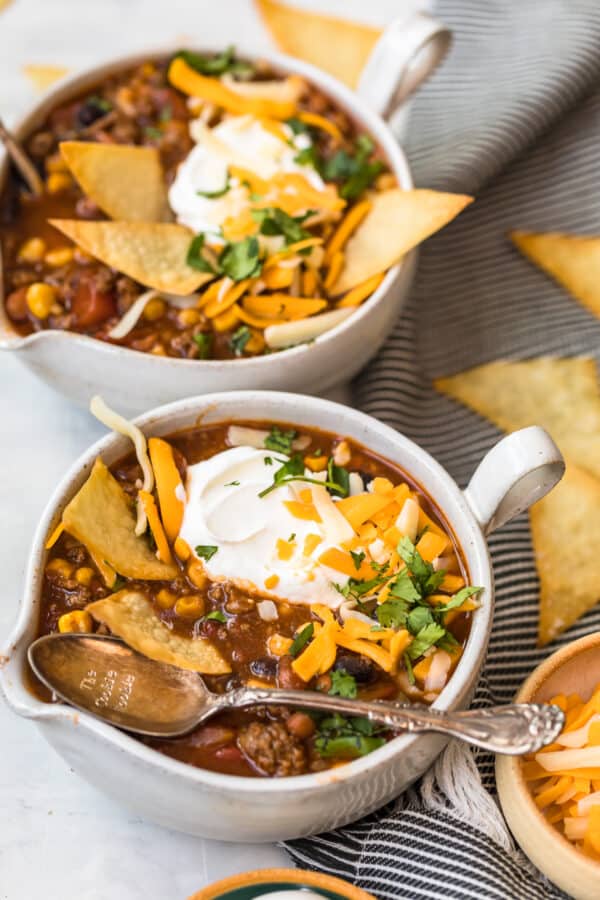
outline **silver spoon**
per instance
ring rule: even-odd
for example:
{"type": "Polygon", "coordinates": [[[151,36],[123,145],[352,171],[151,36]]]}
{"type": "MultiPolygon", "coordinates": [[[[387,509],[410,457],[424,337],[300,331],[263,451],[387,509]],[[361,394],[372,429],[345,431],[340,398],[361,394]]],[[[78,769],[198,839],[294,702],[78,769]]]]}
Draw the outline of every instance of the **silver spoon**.
{"type": "Polygon", "coordinates": [[[564,725],[564,715],[558,707],[541,704],[520,704],[468,711],[444,712],[421,705],[339,698],[312,691],[242,687],[220,695],[209,692],[198,673],[154,661],[137,653],[120,640],[106,636],[82,634],[52,634],[37,639],[28,649],[29,662],[37,677],[59,698],[120,728],[142,735],[169,738],[185,735],[203,721],[219,712],[257,705],[290,706],[365,717],[395,730],[411,733],[433,731],[457,738],[492,752],[513,755],[535,752],[555,739],[564,725]]]}
{"type": "Polygon", "coordinates": [[[25,181],[32,194],[39,196],[44,193],[44,183],[35,166],[18,141],[5,126],[0,118],[0,139],[5,146],[8,154],[25,181]]]}

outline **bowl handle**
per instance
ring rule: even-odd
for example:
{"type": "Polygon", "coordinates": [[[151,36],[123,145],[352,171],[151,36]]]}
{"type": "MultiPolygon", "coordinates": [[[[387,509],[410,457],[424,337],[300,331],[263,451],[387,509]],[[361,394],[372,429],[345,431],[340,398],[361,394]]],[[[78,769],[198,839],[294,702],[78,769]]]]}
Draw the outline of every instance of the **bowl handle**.
{"type": "Polygon", "coordinates": [[[400,17],[386,27],[373,49],[362,72],[357,88],[357,93],[364,102],[385,119],[389,120],[413,92],[435,69],[446,55],[451,43],[451,32],[445,25],[424,13],[416,13],[406,17],[400,17]]]}
{"type": "Polygon", "coordinates": [[[516,516],[546,495],[561,479],[565,469],[565,463],[560,451],[548,433],[541,427],[531,426],[512,433],[501,440],[487,453],[474,473],[464,493],[466,499],[485,535],[489,534],[516,516]]]}

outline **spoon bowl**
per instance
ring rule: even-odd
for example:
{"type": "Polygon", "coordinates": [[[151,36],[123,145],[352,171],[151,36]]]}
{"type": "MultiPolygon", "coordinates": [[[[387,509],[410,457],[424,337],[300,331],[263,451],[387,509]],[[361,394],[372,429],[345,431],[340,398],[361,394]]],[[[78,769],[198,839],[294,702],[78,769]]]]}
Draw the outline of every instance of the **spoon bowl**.
{"type": "Polygon", "coordinates": [[[197,673],[154,661],[134,651],[120,640],[110,636],[70,633],[47,635],[35,641],[28,649],[28,659],[35,674],[56,695],[77,708],[99,717],[123,729],[147,736],[179,737],[220,711],[259,705],[290,705],[311,709],[366,717],[391,729],[412,732],[439,732],[494,752],[512,755],[534,752],[554,740],[564,725],[564,715],[558,707],[536,704],[524,704],[472,711],[447,713],[420,705],[334,697],[314,691],[241,687],[222,694],[211,693],[197,673]]]}

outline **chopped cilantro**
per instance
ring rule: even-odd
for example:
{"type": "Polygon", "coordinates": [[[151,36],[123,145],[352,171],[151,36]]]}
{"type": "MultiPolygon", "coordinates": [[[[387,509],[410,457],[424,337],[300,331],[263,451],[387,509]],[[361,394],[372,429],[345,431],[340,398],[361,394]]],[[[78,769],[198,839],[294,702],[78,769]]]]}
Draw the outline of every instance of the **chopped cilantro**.
{"type": "Polygon", "coordinates": [[[421,598],[421,594],[415,585],[408,571],[405,567],[398,574],[390,586],[390,593],[392,597],[409,602],[418,602],[421,598]]]}
{"type": "Polygon", "coordinates": [[[231,486],[239,486],[240,484],[240,482],[236,480],[225,484],[224,486],[226,487],[231,486]]]}
{"type": "Polygon", "coordinates": [[[197,545],[195,548],[196,555],[208,562],[218,551],[218,546],[210,545],[197,545]]]}
{"type": "Polygon", "coordinates": [[[309,126],[305,123],[296,117],[292,117],[287,120],[286,119],[286,123],[292,131],[294,135],[309,133],[309,126]]]}
{"type": "Polygon", "coordinates": [[[317,448],[313,453],[312,455],[315,457],[321,457],[323,452],[321,448],[317,448]]]}
{"type": "Polygon", "coordinates": [[[114,582],[111,588],[112,593],[122,590],[121,589],[125,586],[126,580],[121,576],[117,574],[114,582]]]}
{"type": "Polygon", "coordinates": [[[196,193],[198,195],[208,199],[214,199],[218,198],[222,196],[229,191],[230,187],[230,179],[229,174],[227,174],[224,186],[218,190],[210,191],[203,191],[197,190],[196,193]]]}
{"type": "Polygon", "coordinates": [[[406,651],[403,655],[404,662],[407,673],[409,684],[414,685],[416,680],[414,674],[411,659],[406,651]]]}
{"type": "Polygon", "coordinates": [[[415,546],[409,538],[405,536],[400,541],[397,548],[399,554],[411,573],[413,582],[421,597],[425,597],[434,592],[439,587],[445,576],[445,572],[441,570],[437,572],[434,569],[432,564],[422,558],[415,546]]]}
{"type": "Polygon", "coordinates": [[[315,748],[322,757],[335,757],[349,759],[363,756],[382,746],[386,742],[383,737],[378,736],[384,729],[380,726],[375,725],[367,719],[362,717],[348,718],[338,714],[321,719],[315,742],[315,748]]]}
{"type": "Polygon", "coordinates": [[[421,629],[416,635],[406,651],[409,658],[414,661],[424,654],[429,648],[446,635],[446,629],[442,626],[432,622],[421,629]]]}
{"type": "Polygon", "coordinates": [[[187,265],[196,270],[212,274],[217,274],[214,268],[208,260],[203,256],[202,251],[204,246],[205,236],[202,232],[194,237],[189,246],[186,258],[187,265]]]}
{"type": "Polygon", "coordinates": [[[292,481],[301,481],[341,490],[341,486],[328,481],[324,482],[304,475],[305,468],[303,459],[301,454],[297,453],[291,456],[288,461],[277,460],[284,463],[274,474],[274,479],[272,484],[259,493],[259,497],[263,498],[277,488],[292,481]]]}
{"type": "Polygon", "coordinates": [[[330,696],[338,696],[353,699],[357,697],[357,689],[356,678],[342,669],[331,671],[331,687],[328,692],[330,696]]]}
{"type": "Polygon", "coordinates": [[[355,142],[355,151],[353,156],[345,150],[340,150],[320,167],[321,174],[327,180],[342,182],[339,193],[345,200],[354,200],[371,184],[384,168],[384,164],[380,160],[369,161],[374,149],[373,141],[366,135],[360,135],[355,142]]]}
{"type": "Polygon", "coordinates": [[[213,333],[201,332],[192,336],[193,341],[198,345],[197,356],[198,359],[209,359],[213,340],[213,333]]]}
{"type": "Polygon", "coordinates": [[[361,551],[357,552],[358,551],[350,551],[351,556],[355,567],[357,571],[360,569],[361,564],[365,557],[365,553],[361,551]]]}
{"type": "Polygon", "coordinates": [[[298,436],[298,432],[292,429],[283,432],[277,425],[273,425],[264,443],[265,448],[288,455],[291,455],[293,442],[298,436]]]}
{"type": "Polygon", "coordinates": [[[295,540],[296,537],[296,533],[292,533],[289,537],[288,539],[288,543],[290,543],[295,540]]]}
{"type": "Polygon", "coordinates": [[[446,604],[436,606],[435,611],[436,614],[445,613],[462,605],[469,598],[481,592],[482,587],[466,586],[457,592],[446,604]]]}
{"type": "Polygon", "coordinates": [[[320,158],[317,149],[313,144],[309,146],[301,149],[294,157],[294,161],[300,165],[309,165],[318,170],[320,165],[320,158]]]}
{"type": "Polygon", "coordinates": [[[273,464],[273,460],[272,457],[268,456],[266,456],[263,461],[265,465],[271,466],[273,464]]]}
{"type": "Polygon", "coordinates": [[[222,611],[218,610],[214,610],[203,617],[205,621],[206,620],[212,620],[217,621],[221,623],[226,623],[227,619],[225,615],[222,611]]]}
{"type": "Polygon", "coordinates": [[[312,638],[314,633],[314,623],[308,623],[299,634],[297,634],[288,651],[289,655],[295,658],[304,648],[312,638]]]}
{"type": "Polygon", "coordinates": [[[335,494],[343,498],[349,496],[349,473],[344,467],[336,465],[334,461],[333,457],[329,457],[327,469],[329,482],[336,484],[337,488],[330,489],[330,493],[335,494]]]}
{"type": "Polygon", "coordinates": [[[159,120],[162,122],[169,122],[172,118],[172,108],[171,104],[166,104],[161,110],[159,116],[159,120]]]}
{"type": "Polygon", "coordinates": [[[189,50],[182,50],[177,53],[176,57],[182,58],[187,65],[201,74],[211,76],[221,75],[227,72],[235,76],[247,78],[253,74],[253,68],[250,64],[236,59],[234,46],[230,45],[223,51],[217,55],[207,56],[189,50]]]}
{"type": "Polygon", "coordinates": [[[403,598],[388,599],[377,607],[376,612],[377,618],[381,626],[399,629],[405,627],[409,609],[408,603],[403,598]]]}
{"type": "Polygon", "coordinates": [[[363,596],[368,593],[376,587],[388,580],[388,576],[381,575],[368,580],[350,578],[347,583],[343,586],[334,583],[333,587],[343,596],[349,599],[359,600],[363,596]]]}
{"type": "Polygon", "coordinates": [[[221,253],[219,257],[219,265],[222,272],[236,282],[246,278],[253,277],[260,273],[262,266],[259,256],[259,244],[256,237],[247,237],[240,241],[228,244],[221,253]]]}
{"type": "Polygon", "coordinates": [[[160,129],[153,126],[146,126],[144,129],[144,133],[146,137],[157,140],[162,138],[163,133],[160,129]]]}
{"type": "Polygon", "coordinates": [[[260,223],[260,233],[267,236],[273,236],[282,235],[285,239],[285,244],[293,244],[311,236],[309,232],[301,227],[301,222],[306,218],[306,214],[298,217],[292,217],[283,210],[277,207],[271,207],[263,209],[256,209],[252,211],[252,216],[256,222],[260,223]]]}
{"type": "Polygon", "coordinates": [[[90,106],[102,113],[106,114],[112,110],[113,106],[111,102],[105,98],[98,95],[90,95],[85,102],[85,106],[90,106]]]}
{"type": "Polygon", "coordinates": [[[250,329],[245,325],[238,328],[232,335],[229,343],[236,356],[241,356],[243,353],[247,344],[251,337],[250,329]]]}
{"type": "Polygon", "coordinates": [[[408,630],[414,635],[416,635],[429,625],[434,624],[434,620],[432,612],[430,608],[425,606],[415,606],[407,616],[406,623],[408,630]]]}

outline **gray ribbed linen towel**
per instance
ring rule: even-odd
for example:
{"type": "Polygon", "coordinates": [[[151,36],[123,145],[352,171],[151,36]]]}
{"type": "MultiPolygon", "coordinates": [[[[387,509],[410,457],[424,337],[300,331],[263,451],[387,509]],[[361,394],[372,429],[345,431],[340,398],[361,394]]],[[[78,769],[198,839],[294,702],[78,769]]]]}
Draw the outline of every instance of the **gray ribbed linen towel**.
{"type": "MultiPolygon", "coordinates": [[[[600,234],[600,2],[587,0],[439,0],[435,14],[452,28],[456,39],[447,60],[419,94],[412,111],[406,146],[417,186],[476,194],[477,200],[458,220],[423,246],[411,298],[386,346],[355,382],[356,405],[407,435],[434,455],[464,487],[485,452],[500,438],[500,432],[475,414],[435,392],[432,379],[500,358],[520,359],[544,355],[599,354],[600,322],[518,254],[505,238],[509,228],[600,234]]],[[[343,876],[380,898],[471,898],[475,900],[537,900],[567,896],[542,877],[513,844],[494,803],[493,758],[487,753],[466,751],[451,742],[430,772],[392,806],[335,832],[284,844],[296,864],[343,876]],[[472,777],[473,795],[456,797],[453,772],[472,777]]],[[[536,648],[539,591],[527,514],[493,534],[490,541],[496,582],[496,611],[488,657],[473,705],[508,703],[527,674],[558,646],[600,628],[600,608],[593,610],[548,648],[536,648]]]]}

